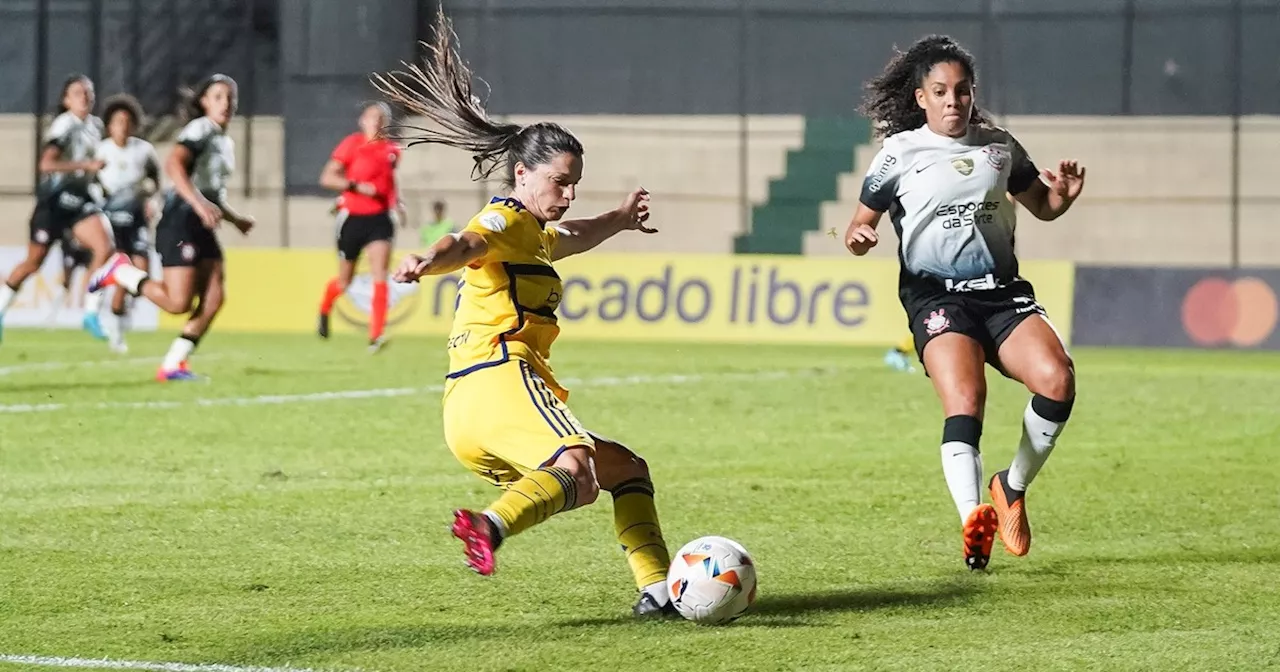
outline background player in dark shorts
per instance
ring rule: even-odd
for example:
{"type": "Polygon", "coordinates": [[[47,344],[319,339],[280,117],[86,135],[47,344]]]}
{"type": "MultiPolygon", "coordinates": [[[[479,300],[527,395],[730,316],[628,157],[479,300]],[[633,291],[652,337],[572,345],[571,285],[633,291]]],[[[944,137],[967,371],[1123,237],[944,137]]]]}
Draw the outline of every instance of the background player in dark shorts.
{"type": "MultiPolygon", "coordinates": [[[[95,156],[105,163],[97,178],[106,196],[104,211],[113,228],[116,250],[129,256],[132,264],[146,272],[149,268],[150,236],[149,232],[150,200],[159,183],[159,162],[153,146],[147,141],[135,136],[143,119],[142,106],[133,96],[117,95],[105,101],[103,117],[109,136],[98,145],[95,156]]],[[[121,353],[128,352],[124,337],[127,327],[130,298],[125,291],[115,291],[111,302],[112,318],[107,322],[107,332],[112,350],[121,353]]]]}
{"type": "MultiPolygon", "coordinates": [[[[6,282],[0,286],[0,327],[5,312],[12,303],[25,280],[41,267],[52,245],[63,240],[68,231],[91,256],[88,267],[92,271],[100,268],[110,257],[113,247],[108,228],[90,188],[94,173],[103,165],[92,157],[92,152],[102,134],[102,121],[91,114],[95,102],[93,81],[83,75],[73,75],[64,80],[57,116],[49,128],[48,139],[41,152],[39,166],[42,179],[37,191],[37,203],[30,221],[30,235],[26,258],[9,272],[6,282]]],[[[91,292],[85,301],[84,328],[97,338],[106,338],[98,318],[102,294],[91,292]]]]}
{"type": "Polygon", "coordinates": [[[986,567],[997,528],[1008,552],[1025,556],[1031,540],[1024,491],[1045,462],[1069,416],[1075,397],[1074,367],[1064,345],[1035,298],[1031,284],[1020,277],[1013,245],[1013,206],[1003,195],[1009,193],[1039,220],[1052,220],[1066,212],[1083,188],[1084,171],[1073,161],[1061,161],[1057,171],[1038,171],[1023,148],[1006,130],[994,127],[974,105],[975,65],[971,55],[948,37],[930,35],[896,56],[870,85],[863,109],[886,139],[864,181],[861,201],[846,234],[846,245],[855,256],[864,254],[879,241],[875,229],[883,213],[889,212],[900,241],[900,299],[908,315],[917,350],[939,396],[945,416],[941,452],[944,474],[962,521],[964,559],[972,570],[986,567]],[[982,462],[979,447],[986,398],[985,362],[1026,385],[1034,396],[1024,412],[1022,439],[1011,467],[994,475],[988,486],[994,505],[981,503],[982,462]]]}
{"type": "MultiPolygon", "coordinates": [[[[77,305],[77,296],[84,293],[73,291],[73,282],[75,278],[77,269],[87,269],[92,260],[92,253],[78,244],[69,230],[65,230],[60,246],[62,261],[62,270],[61,285],[64,291],[63,300],[64,307],[70,309],[77,305]]],[[[87,272],[82,278],[81,287],[86,287],[88,280],[87,272]]]]}
{"type": "Polygon", "coordinates": [[[204,80],[189,96],[184,106],[185,118],[192,119],[183,129],[164,167],[175,188],[168,194],[156,235],[156,245],[163,267],[163,280],[149,280],[147,272],[130,264],[127,256],[118,253],[89,286],[119,285],[135,296],[143,295],[164,311],[174,314],[191,314],[179,337],[173,342],[156,376],[159,381],[200,379],[188,369],[187,360],[221,308],[225,291],[223,254],[214,230],[224,218],[246,235],[254,225],[253,219],[235,212],[226,203],[226,186],[234,165],[234,145],[224,132],[234,113],[237,97],[237,84],[226,75],[214,75],[204,80]]]}
{"type": "Polygon", "coordinates": [[[321,186],[339,192],[337,219],[337,245],[339,253],[339,272],[327,284],[321,304],[317,330],[321,338],[328,338],[332,306],[352,282],[356,262],[363,251],[368,255],[373,286],[369,325],[370,352],[378,352],[385,343],[384,332],[388,300],[387,272],[395,233],[394,214],[398,207],[395,170],[400,156],[400,148],[393,142],[380,136],[391,120],[391,109],[384,103],[376,102],[366,105],[359,119],[360,130],[344,138],[334,150],[320,177],[321,186]]]}

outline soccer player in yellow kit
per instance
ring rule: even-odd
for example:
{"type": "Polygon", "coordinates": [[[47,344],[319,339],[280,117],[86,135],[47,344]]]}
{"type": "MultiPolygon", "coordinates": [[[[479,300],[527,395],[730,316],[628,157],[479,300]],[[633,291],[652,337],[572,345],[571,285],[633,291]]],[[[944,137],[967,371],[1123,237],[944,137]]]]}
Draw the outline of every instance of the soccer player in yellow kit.
{"type": "Polygon", "coordinates": [[[675,613],[664,585],[670,559],[656,513],[653,485],[645,461],[622,445],[585,430],[566,404],[569,393],[557,380],[548,362],[551,347],[560,331],[555,314],[564,290],[552,262],[590,249],[623,230],[655,231],[647,227],[649,193],[638,188],[616,209],[590,219],[563,221],[583,172],[583,146],[569,131],[551,122],[524,126],[494,123],[471,92],[472,74],[454,50],[451,24],[441,11],[429,59],[405,72],[375,76],[375,85],[394,102],[436,123],[407,138],[411,144],[438,143],[472,151],[482,177],[502,167],[509,194],[495,198],[460,231],[446,236],[420,255],[409,255],[392,276],[399,282],[415,281],[423,276],[463,271],[453,326],[448,342],[450,365],[443,398],[444,434],[450,450],[465,467],[504,491],[484,511],[455,510],[452,533],[463,542],[468,565],[483,576],[495,572],[494,552],[506,540],[560,513],[593,503],[602,489],[613,494],[615,530],[641,593],[632,613],[642,617],[675,613]]]}

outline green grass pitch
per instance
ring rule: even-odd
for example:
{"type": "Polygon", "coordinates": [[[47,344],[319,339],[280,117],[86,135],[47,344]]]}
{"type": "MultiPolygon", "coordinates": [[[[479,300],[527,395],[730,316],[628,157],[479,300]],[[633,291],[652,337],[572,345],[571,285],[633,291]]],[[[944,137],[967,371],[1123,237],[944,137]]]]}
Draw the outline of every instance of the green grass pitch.
{"type": "MultiPolygon", "coordinates": [[[[652,466],[666,535],[672,549],[697,536],[717,533],[740,541],[754,554],[761,582],[756,610],[727,627],[632,622],[633,585],[613,535],[609,499],[552,520],[503,546],[493,578],[468,573],[446,528],[451,507],[485,505],[495,493],[456,464],[441,439],[439,390],[445,365],[442,339],[402,338],[373,358],[358,339],[213,334],[193,361],[211,383],[158,385],[150,377],[170,335],[136,335],[131,356],[116,360],[82,334],[10,331],[0,349],[0,672],[24,668],[15,655],[344,670],[551,670],[555,669],[860,670],[1215,670],[1280,668],[1280,515],[1280,356],[1260,353],[1078,350],[1079,396],[1073,419],[1028,497],[1035,540],[1030,556],[1014,559],[998,547],[987,573],[969,573],[961,560],[959,525],[939,468],[940,410],[926,378],[883,368],[879,349],[560,342],[554,359],[560,377],[574,379],[571,406],[587,426],[636,448],[652,466]]],[[[988,473],[1006,467],[1016,445],[1026,391],[992,373],[983,450],[988,473]]]]}

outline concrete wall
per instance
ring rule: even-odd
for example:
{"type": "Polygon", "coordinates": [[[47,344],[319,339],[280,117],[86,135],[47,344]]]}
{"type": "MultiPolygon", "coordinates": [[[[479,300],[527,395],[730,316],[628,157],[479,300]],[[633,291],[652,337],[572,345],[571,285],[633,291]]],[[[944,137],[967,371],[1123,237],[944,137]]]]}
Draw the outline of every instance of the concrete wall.
{"type": "MultiPolygon", "coordinates": [[[[1117,264],[1221,265],[1230,262],[1230,120],[1222,118],[1140,117],[1032,117],[1002,119],[1043,167],[1061,158],[1077,158],[1089,169],[1085,196],[1066,217],[1051,223],[1038,222],[1024,212],[1019,220],[1018,245],[1025,259],[1058,259],[1117,264]]],[[[732,116],[587,116],[553,118],[573,128],[586,145],[586,172],[574,213],[591,214],[614,206],[630,188],[642,184],[654,193],[654,221],[663,233],[652,236],[626,234],[605,245],[612,251],[731,252],[734,236],[744,231],[742,157],[746,159],[746,201],[755,205],[767,201],[769,181],[785,174],[787,151],[801,147],[805,122],[798,116],[759,116],[746,119],[747,152],[742,152],[740,119],[732,116]]],[[[313,197],[282,198],[283,136],[280,118],[258,117],[253,122],[252,166],[245,172],[245,124],[239,119],[230,132],[238,143],[242,166],[233,185],[233,202],[259,219],[260,227],[248,239],[226,230],[222,236],[227,245],[329,247],[333,233],[328,199],[313,197]],[[242,193],[247,173],[255,190],[250,198],[242,193]]],[[[1240,192],[1240,259],[1243,264],[1280,266],[1280,190],[1273,177],[1280,173],[1280,117],[1250,117],[1241,121],[1240,192]]],[[[407,151],[401,174],[412,221],[427,218],[432,200],[445,200],[454,219],[465,220],[499,187],[470,181],[471,160],[464,152],[421,145],[407,151]]],[[[0,244],[22,244],[32,201],[30,192],[33,145],[30,116],[0,116],[0,142],[8,158],[0,167],[0,200],[0,244]]],[[[841,177],[840,199],[824,205],[821,226],[806,237],[807,255],[845,254],[827,230],[842,232],[854,208],[861,180],[876,147],[850,148],[857,158],[855,171],[841,177]]],[[[892,234],[874,254],[892,256],[892,234]]]]}

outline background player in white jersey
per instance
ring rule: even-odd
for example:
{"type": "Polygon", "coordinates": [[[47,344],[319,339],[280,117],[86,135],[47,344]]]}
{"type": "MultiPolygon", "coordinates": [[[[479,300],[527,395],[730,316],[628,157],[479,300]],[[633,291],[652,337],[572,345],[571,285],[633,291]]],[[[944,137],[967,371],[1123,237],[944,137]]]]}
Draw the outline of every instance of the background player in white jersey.
{"type": "MultiPolygon", "coordinates": [[[[104,211],[113,228],[116,249],[129,256],[133,265],[145,271],[149,268],[150,235],[148,222],[149,200],[159,186],[159,161],[154,147],[147,141],[135,136],[144,114],[140,103],[132,96],[121,94],[105,101],[103,116],[108,135],[96,148],[94,156],[105,164],[98,173],[98,182],[105,195],[104,211]]],[[[106,324],[111,347],[116,352],[127,352],[124,335],[127,328],[128,296],[124,291],[116,291],[111,301],[112,317],[106,324]]]]}
{"type": "Polygon", "coordinates": [[[1074,364],[1035,296],[1031,284],[1020,277],[1014,249],[1013,206],[1004,196],[1007,191],[1036,218],[1049,221],[1065,213],[1083,189],[1084,171],[1073,161],[1060,161],[1056,171],[1039,171],[1012,134],[991,124],[975,105],[975,64],[971,55],[947,36],[929,36],[893,58],[879,77],[870,82],[863,112],[875,122],[885,141],[864,181],[860,203],[846,233],[846,245],[855,256],[864,254],[879,241],[875,230],[883,213],[888,212],[900,240],[900,298],[908,315],[917,353],[939,396],[945,416],[941,450],[944,474],[963,524],[965,562],[972,570],[986,567],[997,527],[1007,551],[1025,556],[1031,541],[1024,492],[1048,457],[1070,414],[1075,396],[1074,364]],[[986,393],[984,362],[1027,386],[1033,396],[1024,413],[1022,438],[1011,467],[994,475],[989,484],[994,507],[981,501],[982,462],[979,451],[986,393]]]}
{"type": "MultiPolygon", "coordinates": [[[[82,75],[71,75],[63,84],[57,116],[52,122],[39,162],[41,181],[37,189],[37,202],[30,221],[30,235],[26,259],[10,271],[5,284],[0,286],[0,327],[5,311],[9,308],[25,280],[40,268],[53,244],[63,240],[68,229],[77,242],[92,255],[89,267],[90,272],[103,266],[111,254],[113,247],[106,223],[89,188],[95,174],[103,165],[92,156],[94,148],[102,138],[102,121],[91,114],[95,102],[93,81],[82,75]]],[[[105,338],[97,316],[102,300],[102,293],[91,293],[86,299],[83,327],[97,338],[105,338]]]]}
{"type": "Polygon", "coordinates": [[[183,113],[190,120],[180,133],[164,168],[174,187],[166,196],[164,210],[156,230],[156,246],[163,268],[163,280],[150,280],[147,272],[130,264],[128,257],[120,253],[92,279],[90,290],[118,284],[134,296],[142,295],[170,314],[192,314],[169,350],[156,376],[158,381],[199,379],[187,366],[188,359],[220,310],[224,296],[223,252],[214,230],[224,218],[246,235],[252,228],[255,220],[232,210],[226,201],[227,184],[235,166],[234,143],[225,133],[237,105],[237,84],[228,76],[217,74],[205,79],[189,97],[183,113]]]}

